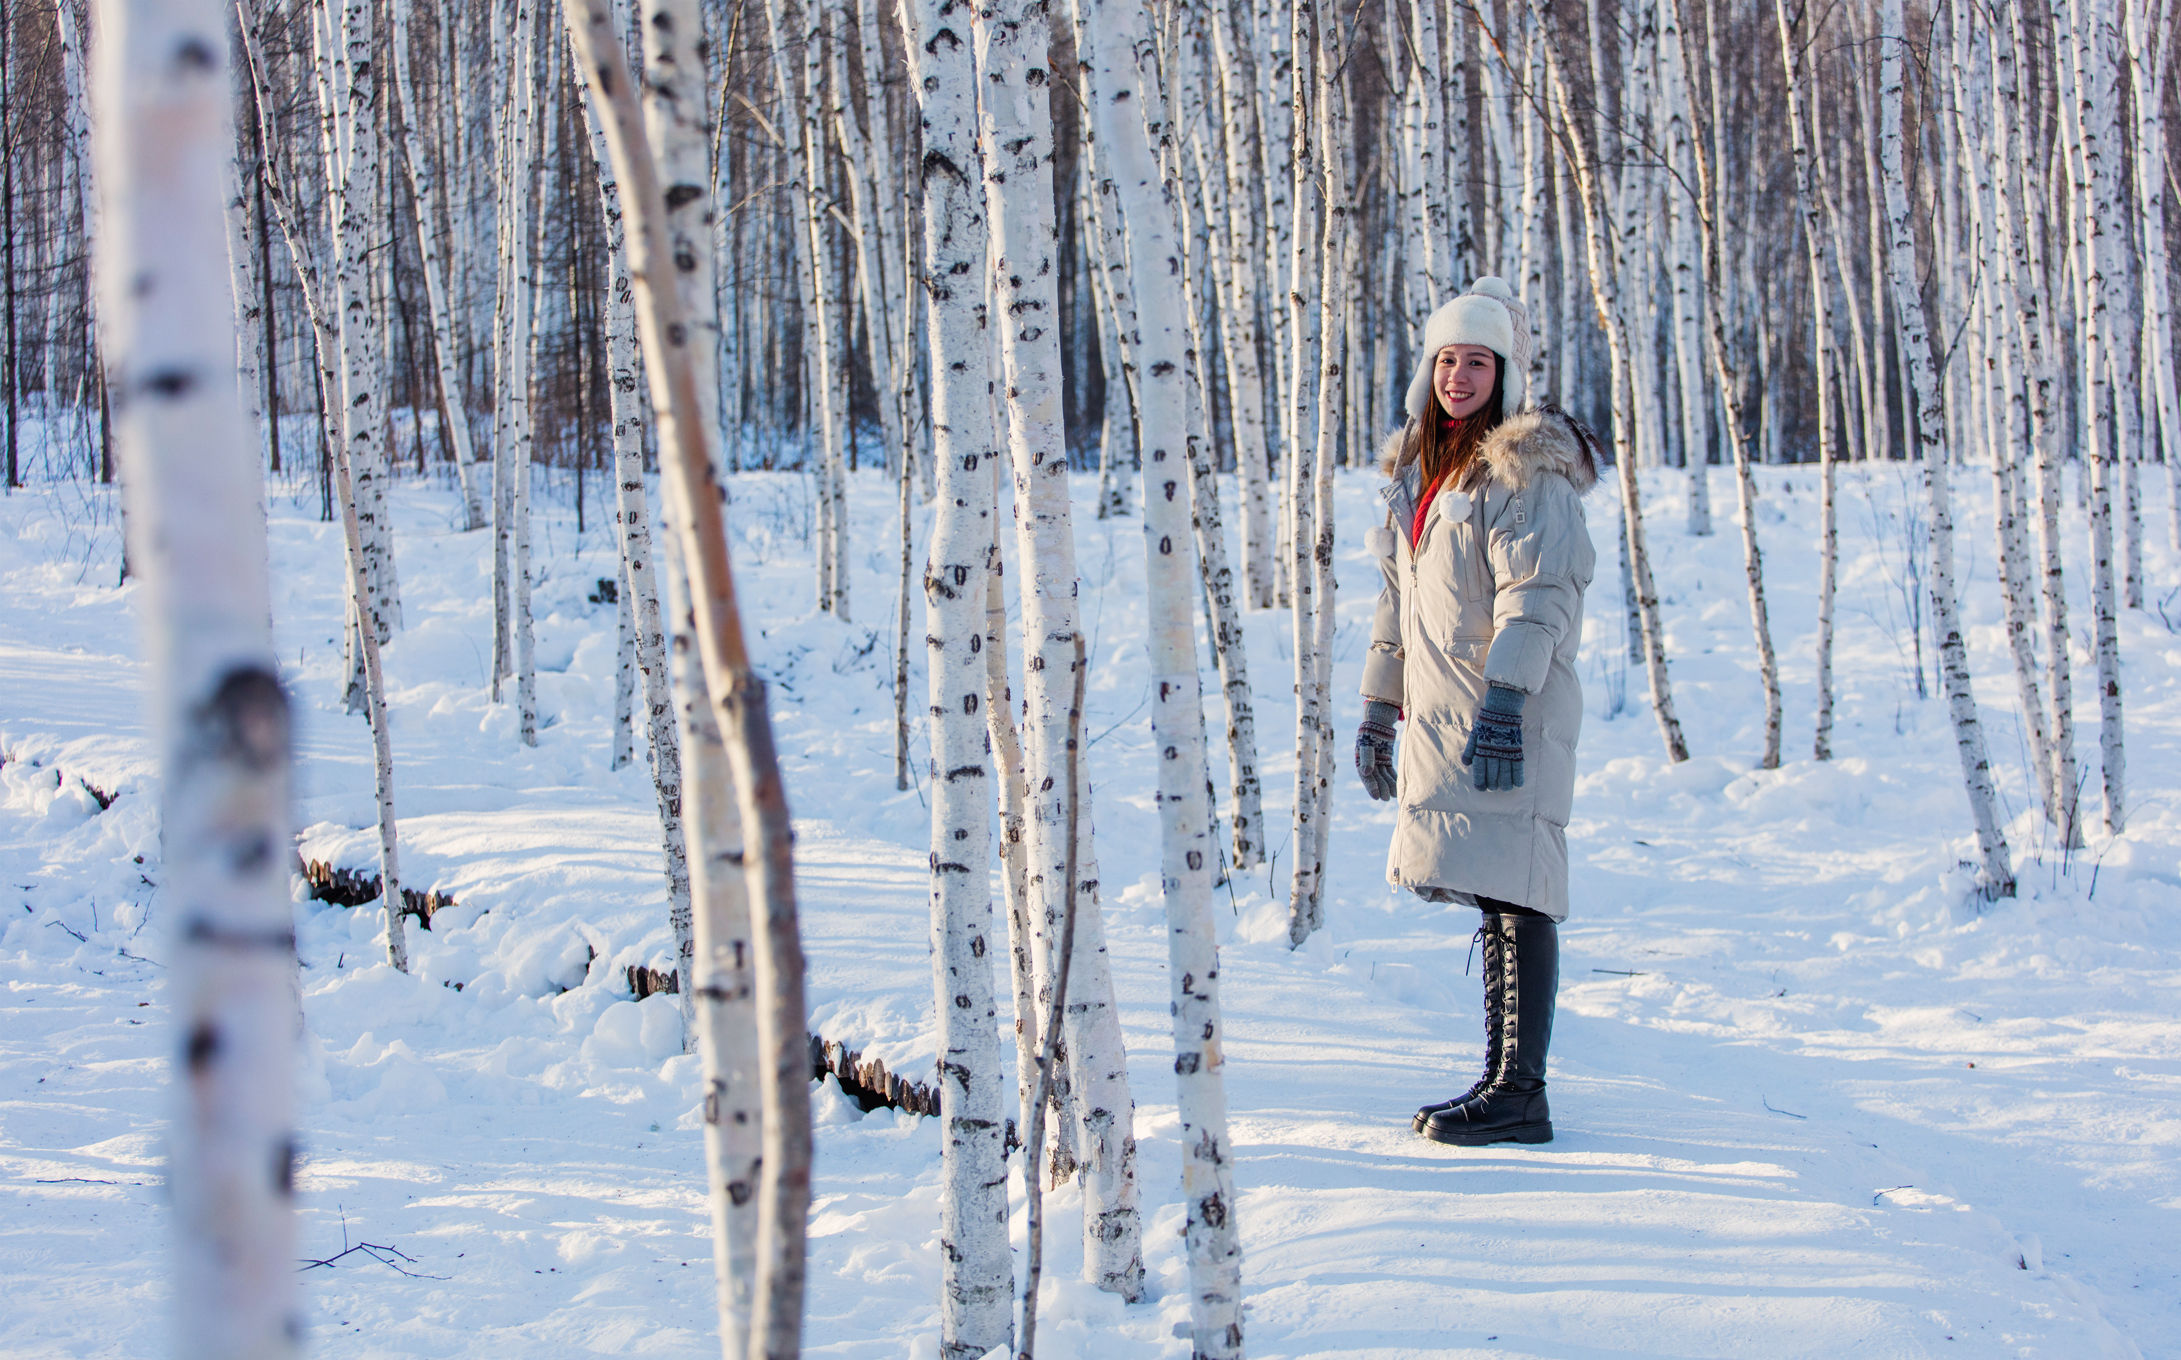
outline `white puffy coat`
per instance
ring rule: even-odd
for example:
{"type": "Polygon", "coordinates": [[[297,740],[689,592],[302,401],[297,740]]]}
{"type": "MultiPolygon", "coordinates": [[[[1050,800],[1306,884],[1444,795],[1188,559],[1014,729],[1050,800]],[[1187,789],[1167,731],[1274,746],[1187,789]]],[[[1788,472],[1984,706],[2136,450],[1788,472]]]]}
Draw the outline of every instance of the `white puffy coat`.
{"type": "Polygon", "coordinates": [[[1360,692],[1405,709],[1398,761],[1398,810],[1386,876],[1396,886],[1438,889],[1466,902],[1482,896],[1522,905],[1563,921],[1569,910],[1565,828],[1570,814],[1583,701],[1576,665],[1585,593],[1596,559],[1580,498],[1599,480],[1588,433],[1558,411],[1517,414],[1489,433],[1478,452],[1482,470],[1438,491],[1417,541],[1409,541],[1419,489],[1415,421],[1387,442],[1387,522],[1369,535],[1384,577],[1360,692]],[[1524,691],[1524,785],[1509,791],[1479,791],[1461,758],[1475,712],[1489,683],[1524,691]]]}

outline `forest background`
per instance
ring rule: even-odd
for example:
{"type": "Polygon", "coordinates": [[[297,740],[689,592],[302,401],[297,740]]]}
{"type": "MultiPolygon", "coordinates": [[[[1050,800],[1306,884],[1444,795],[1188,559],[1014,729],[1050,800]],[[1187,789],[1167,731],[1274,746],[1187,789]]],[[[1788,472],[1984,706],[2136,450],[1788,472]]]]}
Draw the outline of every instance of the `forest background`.
{"type": "MultiPolygon", "coordinates": [[[[1424,315],[1479,274],[1500,275],[1531,318],[1530,389],[1599,429],[1616,470],[1617,592],[1599,597],[1621,670],[1641,669],[1666,761],[1689,760],[1655,552],[1661,535],[1713,536],[1713,465],[1729,480],[1761,770],[1832,757],[1841,477],[1902,464],[1920,489],[1897,509],[1893,637],[1917,697],[1943,695],[1976,849],[1960,891],[1984,903],[2016,894],[2025,838],[2096,856],[2130,829],[2124,632],[2175,614],[2154,541],[2181,547],[2172,265],[2176,229],[2171,0],[1792,9],[1785,4],[1223,5],[659,4],[633,8],[243,3],[226,11],[218,265],[239,421],[274,492],[343,527],[343,704],[367,717],[375,746],[376,866],[360,900],[401,901],[389,696],[378,652],[405,631],[395,511],[403,487],[438,486],[490,540],[488,689],[523,747],[540,736],[533,498],[611,528],[620,561],[593,593],[618,615],[612,765],[644,764],[655,786],[672,954],[627,973],[630,992],[670,991],[713,1094],[766,1128],[767,1156],[716,1131],[709,1155],[725,1334],[800,1325],[801,1226],[782,1168],[809,1154],[793,892],[701,868],[753,837],[789,864],[764,715],[705,610],[721,585],[700,571],[710,479],[788,472],[809,489],[810,602],[833,621],[877,613],[892,631],[894,786],[976,767],[979,797],[932,803],[933,936],[940,979],[987,971],[959,1032],[941,1006],[939,1082],[917,1092],[948,1125],[943,1348],[974,1355],[1013,1336],[1002,1086],[1057,1182],[1081,1177],[1087,1277],[1125,1298],[1143,1289],[1127,1084],[1094,884],[1079,872],[1083,645],[1068,470],[1095,479],[1094,517],[1143,519],[1164,889],[1172,939],[1193,1347],[1239,1354],[1241,1331],[1210,892],[1285,847],[1285,938],[1299,948],[1325,925],[1335,771],[1340,471],[1367,469],[1399,410],[1424,315]],[[2002,672],[2034,810],[2010,812],[1979,706],[1955,498],[1985,498],[2002,672]],[[1016,1027],[1011,1083],[977,1057],[998,1005],[976,915],[989,896],[947,847],[997,843],[1016,1027]],[[1766,550],[1815,558],[1810,712],[1790,724],[1766,550]],[[1259,742],[1249,623],[1281,610],[1294,738],[1259,742]],[[1810,540],[1764,542],[1764,470],[1810,465],[1810,540]],[[850,489],[884,477],[892,548],[882,605],[849,588],[878,524],[850,489]],[[752,932],[778,937],[735,984],[683,986],[752,932]],[[1292,774],[1284,834],[1268,825],[1260,764],[1292,774]],[[623,47],[643,71],[617,124],[610,72],[623,47]],[[741,826],[683,826],[691,812],[741,805],[741,826]],[[1073,1006],[1061,1003],[1079,930],[1090,932],[1073,1006]]],[[[100,499],[126,463],[126,416],[112,399],[130,307],[93,248],[123,191],[103,183],[96,15],[24,0],[0,24],[6,483],[100,499]]],[[[403,912],[380,913],[388,966],[408,970],[403,912]]]]}

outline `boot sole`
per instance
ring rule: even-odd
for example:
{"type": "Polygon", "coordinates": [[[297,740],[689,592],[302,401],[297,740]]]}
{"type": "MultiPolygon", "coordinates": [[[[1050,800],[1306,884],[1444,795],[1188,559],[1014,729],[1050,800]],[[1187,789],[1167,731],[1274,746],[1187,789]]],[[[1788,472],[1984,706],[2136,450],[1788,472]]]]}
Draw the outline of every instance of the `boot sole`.
{"type": "Polygon", "coordinates": [[[1540,1144],[1552,1141],[1554,1136],[1552,1126],[1548,1121],[1489,1129],[1442,1128],[1425,1121],[1417,1131],[1425,1139],[1446,1145],[1465,1146],[1479,1146],[1502,1142],[1512,1142],[1524,1144],[1540,1144]]]}

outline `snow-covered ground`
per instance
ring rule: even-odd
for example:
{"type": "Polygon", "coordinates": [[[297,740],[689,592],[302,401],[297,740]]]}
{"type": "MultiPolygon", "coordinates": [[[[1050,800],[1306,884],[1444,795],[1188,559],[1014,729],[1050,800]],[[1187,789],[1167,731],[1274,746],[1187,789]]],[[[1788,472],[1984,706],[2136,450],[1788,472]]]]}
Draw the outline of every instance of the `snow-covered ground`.
{"type": "MultiPolygon", "coordinates": [[[[1376,572],[1359,547],[1373,511],[1369,478],[1341,479],[1337,683],[1343,727],[1327,930],[1291,954],[1277,886],[1262,869],[1222,889],[1228,1046],[1251,1352],[1256,1356],[2171,1356],[2181,1347],[2181,642],[2152,610],[2125,618],[2130,831],[2064,856],[2030,809],[1980,471],[1959,475],[1973,652],[2023,895],[1983,908],[1966,895],[1969,821],[1943,701],[1917,698],[1901,581],[1918,483],[1891,466],[1850,474],[1843,488],[1837,760],[1812,763],[1815,473],[1766,469],[1761,517],[1789,718],[1787,767],[1756,773],[1762,726],[1736,533],[1685,538],[1678,473],[1647,482],[1678,697],[1696,759],[1673,767],[1622,652],[1610,491],[1590,502],[1602,562],[1585,635],[1587,700],[1553,1080],[1557,1142],[1534,1148],[1443,1149],[1408,1133],[1408,1112],[1474,1076],[1481,1028],[1468,913],[1392,892],[1380,878],[1390,816],[1349,778],[1346,747],[1376,572]]],[[[559,481],[539,492],[540,746],[519,747],[511,709],[487,700],[488,537],[454,532],[447,491],[409,482],[395,496],[407,626],[388,651],[405,878],[460,903],[412,939],[412,977],[378,963],[376,914],[299,900],[308,1063],[301,1077],[303,1250],[312,1258],[379,1243],[306,1273],[314,1352],[326,1356],[716,1355],[693,1081],[669,999],[629,1000],[623,969],[669,956],[652,797],[639,771],[608,772],[615,615],[586,597],[614,567],[595,503],[582,536],[559,481]]],[[[0,499],[0,1354],[28,1357],[158,1354],[166,1276],[159,1171],[166,1054],[155,768],[142,714],[134,589],[118,589],[111,503],[65,485],[0,499]]],[[[795,809],[815,1027],[914,1072],[931,1059],[922,792],[893,790],[889,628],[813,617],[801,480],[740,478],[732,526],[795,809]]],[[[1151,1297],[1133,1308],[1075,1283],[1080,1199],[1057,1196],[1039,1340],[1047,1358],[1186,1356],[1186,1309],[1144,664],[1139,523],[1080,521],[1098,855],[1138,1108],[1151,1297]]],[[[822,1089],[808,1346],[814,1356],[935,1355],[938,1133],[932,1122],[857,1107],[822,1089]]],[[[339,708],[339,537],[305,498],[272,500],[279,652],[298,697],[305,852],[370,866],[368,734],[339,708]]],[[[1293,712],[1284,615],[1249,620],[1272,838],[1283,850],[1293,712]]],[[[868,475],[853,486],[856,618],[890,615],[890,490],[868,475]]],[[[2079,514],[2070,547],[2090,815],[2098,788],[2079,514]]],[[[2153,602],[2180,583],[2156,481],[2144,506],[2153,602]]]]}

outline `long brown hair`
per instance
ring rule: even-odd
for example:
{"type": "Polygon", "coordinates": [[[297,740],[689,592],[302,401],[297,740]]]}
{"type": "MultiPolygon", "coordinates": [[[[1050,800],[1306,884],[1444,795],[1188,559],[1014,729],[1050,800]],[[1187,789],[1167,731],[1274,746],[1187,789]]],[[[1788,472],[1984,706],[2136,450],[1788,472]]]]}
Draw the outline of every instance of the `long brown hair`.
{"type": "Polygon", "coordinates": [[[1495,353],[1495,380],[1486,404],[1470,416],[1456,421],[1445,413],[1434,386],[1419,432],[1418,453],[1422,490],[1436,485],[1442,477],[1453,476],[1458,485],[1468,483],[1482,440],[1504,420],[1504,382],[1506,358],[1495,353]]]}

